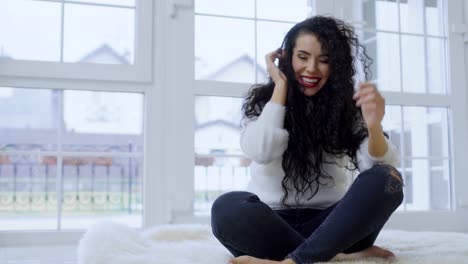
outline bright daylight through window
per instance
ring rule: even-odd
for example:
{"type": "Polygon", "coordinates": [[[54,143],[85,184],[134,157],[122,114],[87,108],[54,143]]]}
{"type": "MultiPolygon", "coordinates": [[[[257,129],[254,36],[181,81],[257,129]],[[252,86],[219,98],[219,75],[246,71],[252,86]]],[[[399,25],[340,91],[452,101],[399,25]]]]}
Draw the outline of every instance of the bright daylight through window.
{"type": "MultiPolygon", "coordinates": [[[[98,220],[110,219],[136,227],[142,226],[143,199],[143,175],[144,97],[143,93],[121,91],[117,92],[104,86],[89,92],[78,87],[71,91],[67,86],[76,80],[64,79],[65,87],[17,87],[0,87],[0,148],[0,230],[32,230],[83,229],[98,220]]],[[[24,61],[95,64],[133,65],[135,50],[135,0],[104,1],[100,0],[58,1],[6,0],[0,2],[0,58],[5,61],[24,61]]]]}

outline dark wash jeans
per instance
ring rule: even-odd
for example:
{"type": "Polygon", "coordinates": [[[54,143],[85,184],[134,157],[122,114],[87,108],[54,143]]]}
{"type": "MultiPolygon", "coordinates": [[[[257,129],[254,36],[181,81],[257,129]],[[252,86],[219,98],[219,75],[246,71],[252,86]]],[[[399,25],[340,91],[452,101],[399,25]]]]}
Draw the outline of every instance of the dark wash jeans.
{"type": "Polygon", "coordinates": [[[375,165],[370,169],[363,172],[359,175],[343,198],[334,205],[324,210],[305,208],[295,209],[273,210],[259,199],[255,194],[247,192],[231,192],[221,195],[214,203],[212,207],[211,218],[212,231],[215,236],[235,257],[245,255],[265,259],[276,260],[293,259],[297,264],[312,263],[329,260],[339,253],[351,253],[363,250],[373,245],[380,231],[391,215],[402,202],[403,198],[401,175],[396,169],[388,165],[375,165]]]}

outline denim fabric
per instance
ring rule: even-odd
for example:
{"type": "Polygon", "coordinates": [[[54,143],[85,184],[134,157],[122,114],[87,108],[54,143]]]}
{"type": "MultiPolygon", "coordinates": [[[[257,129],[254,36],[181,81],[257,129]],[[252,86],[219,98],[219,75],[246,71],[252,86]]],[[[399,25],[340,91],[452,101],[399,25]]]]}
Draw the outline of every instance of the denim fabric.
{"type": "Polygon", "coordinates": [[[329,260],[339,253],[350,253],[360,251],[373,245],[381,229],[396,208],[401,204],[403,197],[401,176],[396,169],[388,165],[376,165],[360,174],[343,198],[336,204],[324,210],[305,208],[277,210],[273,210],[259,199],[255,194],[247,192],[231,192],[221,195],[214,203],[212,207],[211,218],[212,231],[216,238],[235,256],[248,255],[259,258],[274,260],[293,259],[297,264],[312,263],[329,260]]]}

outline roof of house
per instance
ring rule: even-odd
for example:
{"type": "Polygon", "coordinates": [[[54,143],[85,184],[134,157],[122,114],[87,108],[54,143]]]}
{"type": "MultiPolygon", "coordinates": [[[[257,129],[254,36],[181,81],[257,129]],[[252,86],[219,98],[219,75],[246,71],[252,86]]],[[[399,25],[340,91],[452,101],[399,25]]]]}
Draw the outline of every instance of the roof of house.
{"type": "Polygon", "coordinates": [[[116,62],[117,62],[121,64],[130,64],[129,60],[123,55],[120,54],[114,49],[106,43],[105,43],[100,46],[87,54],[78,61],[82,62],[93,61],[93,59],[98,58],[98,57],[103,55],[104,54],[108,55],[116,60],[116,62]]]}

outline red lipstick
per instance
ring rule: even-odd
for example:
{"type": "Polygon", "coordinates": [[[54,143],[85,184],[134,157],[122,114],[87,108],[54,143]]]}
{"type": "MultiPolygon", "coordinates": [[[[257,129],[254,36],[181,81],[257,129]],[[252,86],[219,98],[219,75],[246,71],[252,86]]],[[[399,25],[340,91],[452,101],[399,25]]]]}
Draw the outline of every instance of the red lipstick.
{"type": "Polygon", "coordinates": [[[317,77],[303,76],[299,76],[298,81],[303,87],[308,88],[316,88],[320,82],[321,78],[317,77]]]}

